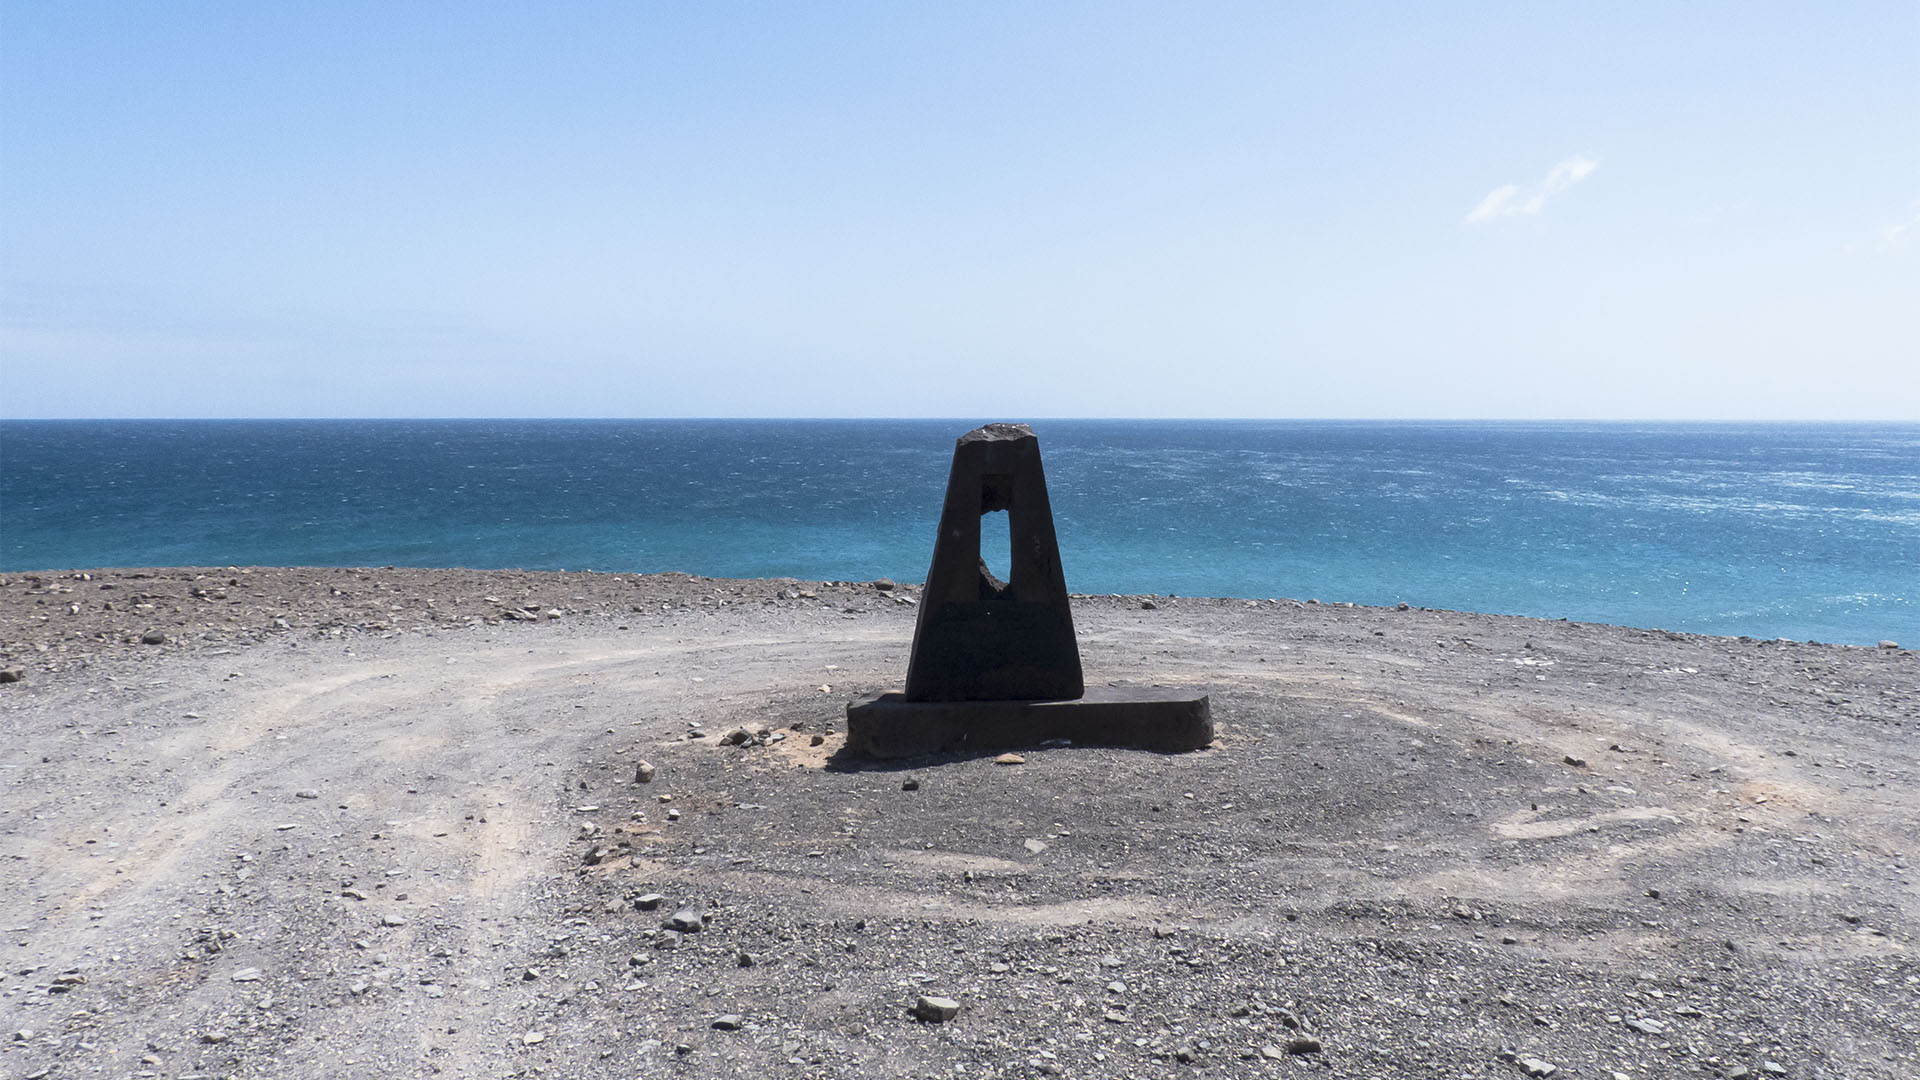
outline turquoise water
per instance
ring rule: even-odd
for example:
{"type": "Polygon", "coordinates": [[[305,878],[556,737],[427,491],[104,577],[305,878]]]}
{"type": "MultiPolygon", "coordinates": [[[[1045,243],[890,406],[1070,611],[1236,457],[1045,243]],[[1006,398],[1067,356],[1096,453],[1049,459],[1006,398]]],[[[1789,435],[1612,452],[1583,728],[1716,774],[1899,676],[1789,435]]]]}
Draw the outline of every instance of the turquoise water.
{"type": "MultiPolygon", "coordinates": [[[[1920,425],[1751,425],[1037,420],[1069,585],[1074,591],[1296,597],[1503,612],[1705,632],[1871,644],[1885,637],[1920,644],[1920,425]]],[[[470,566],[690,572],[719,576],[920,580],[926,569],[953,439],[977,421],[713,421],[61,421],[0,423],[0,567],[11,570],[101,566],[236,564],[470,566]]]]}

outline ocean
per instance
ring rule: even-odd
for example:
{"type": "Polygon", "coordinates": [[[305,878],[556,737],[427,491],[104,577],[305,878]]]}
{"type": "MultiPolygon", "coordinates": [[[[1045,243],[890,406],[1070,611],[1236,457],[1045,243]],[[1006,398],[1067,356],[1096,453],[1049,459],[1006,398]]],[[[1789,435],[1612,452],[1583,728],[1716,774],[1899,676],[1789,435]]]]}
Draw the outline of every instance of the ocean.
{"type": "MultiPolygon", "coordinates": [[[[1073,592],[1308,598],[1508,613],[1719,634],[1870,644],[1886,638],[1920,646],[1920,424],[1726,424],[1036,420],[1068,583],[1073,592]]],[[[242,565],[384,565],[688,572],[710,576],[921,580],[927,569],[953,441],[977,420],[264,420],[258,421],[0,421],[0,567],[8,571],[105,566],[242,565]]]]}

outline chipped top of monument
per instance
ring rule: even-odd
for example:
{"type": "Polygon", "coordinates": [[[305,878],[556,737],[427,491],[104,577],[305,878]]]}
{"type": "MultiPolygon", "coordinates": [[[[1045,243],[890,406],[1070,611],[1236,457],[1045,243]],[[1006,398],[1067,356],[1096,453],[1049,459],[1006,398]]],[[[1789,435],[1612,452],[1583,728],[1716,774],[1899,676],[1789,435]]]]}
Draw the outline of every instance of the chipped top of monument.
{"type": "Polygon", "coordinates": [[[972,442],[991,441],[1012,441],[1022,439],[1033,439],[1038,437],[1029,425],[1012,423],[989,423],[966,433],[956,440],[956,446],[972,442]]]}

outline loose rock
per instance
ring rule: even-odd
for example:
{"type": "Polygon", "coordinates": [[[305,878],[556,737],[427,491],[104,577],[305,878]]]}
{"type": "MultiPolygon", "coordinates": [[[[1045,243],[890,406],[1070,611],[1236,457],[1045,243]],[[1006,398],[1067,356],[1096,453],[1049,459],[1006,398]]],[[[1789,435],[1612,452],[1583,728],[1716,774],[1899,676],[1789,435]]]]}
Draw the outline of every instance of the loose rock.
{"type": "Polygon", "coordinates": [[[952,1019],[956,1016],[960,1006],[958,1002],[950,998],[922,995],[917,999],[913,1008],[914,1015],[920,1020],[935,1023],[942,1023],[952,1019]]]}

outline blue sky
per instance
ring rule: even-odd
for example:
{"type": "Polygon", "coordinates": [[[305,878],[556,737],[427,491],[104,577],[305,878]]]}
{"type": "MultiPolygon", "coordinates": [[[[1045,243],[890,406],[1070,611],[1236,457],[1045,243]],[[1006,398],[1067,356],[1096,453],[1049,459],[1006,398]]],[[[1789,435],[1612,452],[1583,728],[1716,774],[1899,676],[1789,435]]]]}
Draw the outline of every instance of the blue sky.
{"type": "Polygon", "coordinates": [[[0,3],[0,416],[1126,416],[1920,419],[1920,4],[926,4],[0,3]]]}

